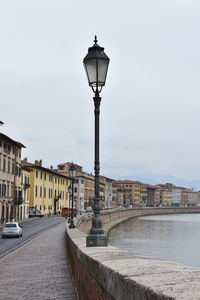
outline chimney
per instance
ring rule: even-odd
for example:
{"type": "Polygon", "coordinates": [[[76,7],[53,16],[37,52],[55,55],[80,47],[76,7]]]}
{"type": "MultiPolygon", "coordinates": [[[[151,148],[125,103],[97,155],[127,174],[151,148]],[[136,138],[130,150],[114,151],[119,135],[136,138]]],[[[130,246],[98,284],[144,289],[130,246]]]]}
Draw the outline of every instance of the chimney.
{"type": "Polygon", "coordinates": [[[39,162],[39,166],[42,166],[42,160],[40,158],[39,162]]]}
{"type": "Polygon", "coordinates": [[[35,160],[35,165],[38,165],[38,160],[35,160]]]}
{"type": "Polygon", "coordinates": [[[26,156],[23,160],[23,162],[27,163],[28,161],[27,157],[26,156]]]}
{"type": "Polygon", "coordinates": [[[50,167],[51,171],[53,168],[52,164],[50,167]]]}

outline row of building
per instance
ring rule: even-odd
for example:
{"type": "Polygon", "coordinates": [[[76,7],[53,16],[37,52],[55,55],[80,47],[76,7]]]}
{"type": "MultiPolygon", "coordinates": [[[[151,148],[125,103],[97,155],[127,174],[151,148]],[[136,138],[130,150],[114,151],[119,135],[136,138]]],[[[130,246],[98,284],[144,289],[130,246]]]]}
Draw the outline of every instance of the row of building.
{"type": "MultiPolygon", "coordinates": [[[[21,143],[14,140],[0,132],[0,216],[1,224],[14,218],[17,220],[27,218],[30,212],[36,208],[45,214],[54,213],[61,211],[63,207],[70,207],[71,205],[68,189],[72,181],[69,175],[70,162],[59,164],[56,169],[52,167],[46,168],[42,165],[42,160],[36,160],[33,164],[26,159],[21,160],[21,151],[25,146],[21,143]]],[[[100,176],[100,204],[102,209],[109,209],[119,207],[163,206],[200,206],[200,192],[194,191],[168,183],[154,186],[137,181],[125,180],[114,180],[104,176],[100,176]]],[[[94,195],[94,176],[84,171],[82,166],[75,164],[77,170],[74,185],[74,205],[77,211],[83,212],[88,206],[92,206],[94,195]]]]}

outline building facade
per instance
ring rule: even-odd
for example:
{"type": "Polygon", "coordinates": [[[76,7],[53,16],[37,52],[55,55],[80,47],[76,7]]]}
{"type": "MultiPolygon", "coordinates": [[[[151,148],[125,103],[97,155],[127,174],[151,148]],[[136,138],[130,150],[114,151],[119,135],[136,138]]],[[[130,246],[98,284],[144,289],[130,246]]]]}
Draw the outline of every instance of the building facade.
{"type": "Polygon", "coordinates": [[[41,210],[40,211],[45,214],[52,213],[57,214],[55,213],[61,212],[63,207],[69,207],[69,195],[68,188],[71,183],[71,178],[56,172],[51,167],[50,169],[42,167],[42,160],[37,161],[33,164],[24,159],[21,164],[31,169],[30,178],[30,193],[29,206],[29,210],[32,211],[35,209],[41,210]]]}
{"type": "Polygon", "coordinates": [[[19,208],[19,219],[25,219],[29,217],[29,208],[30,190],[30,177],[31,169],[25,166],[22,166],[21,169],[21,185],[22,197],[23,201],[19,208]]]}
{"type": "Polygon", "coordinates": [[[114,180],[104,176],[100,176],[100,181],[101,179],[104,185],[104,208],[107,209],[111,209],[112,207],[112,181],[114,180]]]}
{"type": "MultiPolygon", "coordinates": [[[[92,205],[94,198],[94,177],[93,175],[83,171],[83,167],[77,164],[73,164],[75,165],[76,169],[76,176],[74,186],[74,191],[75,207],[78,209],[76,210],[81,212],[84,211],[87,207],[92,205]]],[[[68,161],[67,163],[59,164],[57,170],[58,174],[63,174],[67,176],[69,176],[69,169],[72,163],[68,161]]],[[[101,182],[100,185],[101,190],[100,192],[101,202],[103,202],[104,197],[103,186],[101,182]]]]}
{"type": "Polygon", "coordinates": [[[20,183],[21,171],[21,149],[25,147],[24,145],[20,143],[1,133],[0,134],[0,220],[2,224],[13,219],[19,220],[20,210],[20,205],[23,203],[22,194],[20,183]]]}
{"type": "Polygon", "coordinates": [[[113,180],[113,184],[119,188],[120,188],[122,193],[123,193],[123,202],[122,206],[126,207],[133,206],[147,206],[147,185],[143,183],[138,181],[124,180],[118,180],[114,181],[113,180]]]}

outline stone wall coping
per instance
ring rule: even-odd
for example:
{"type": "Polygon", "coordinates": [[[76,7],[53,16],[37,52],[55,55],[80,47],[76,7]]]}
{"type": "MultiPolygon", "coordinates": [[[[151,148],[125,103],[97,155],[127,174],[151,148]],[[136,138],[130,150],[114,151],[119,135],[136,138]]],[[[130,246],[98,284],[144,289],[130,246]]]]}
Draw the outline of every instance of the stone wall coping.
{"type": "Polygon", "coordinates": [[[80,261],[88,271],[103,288],[110,293],[113,298],[117,300],[128,300],[132,299],[136,300],[157,299],[155,300],[166,299],[195,300],[200,299],[200,269],[187,266],[176,263],[133,254],[127,252],[111,246],[105,247],[86,247],[86,234],[76,229],[69,229],[67,224],[67,235],[76,247],[77,255],[80,261]]]}
{"type": "MultiPolygon", "coordinates": [[[[67,224],[67,231],[68,237],[75,247],[78,258],[85,268],[98,283],[116,300],[150,300],[172,299],[183,300],[196,300],[200,299],[200,268],[194,268],[176,263],[133,254],[109,245],[108,247],[86,247],[86,233],[82,232],[76,228],[73,230],[69,229],[67,224]]],[[[124,220],[134,216],[125,216],[117,219],[104,224],[105,231],[107,232],[114,226],[124,220]]],[[[89,213],[76,219],[77,227],[81,223],[91,221],[92,213],[89,213]]],[[[103,214],[110,214],[113,212],[107,211],[103,214]]]]}

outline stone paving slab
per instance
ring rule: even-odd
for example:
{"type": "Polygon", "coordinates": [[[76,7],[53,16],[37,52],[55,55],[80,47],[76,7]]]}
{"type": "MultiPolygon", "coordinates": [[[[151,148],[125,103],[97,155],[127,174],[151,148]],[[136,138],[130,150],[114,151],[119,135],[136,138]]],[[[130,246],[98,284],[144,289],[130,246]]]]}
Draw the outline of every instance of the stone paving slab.
{"type": "Polygon", "coordinates": [[[56,300],[76,300],[76,296],[72,279],[67,259],[66,250],[66,240],[65,238],[66,222],[63,222],[45,231],[29,242],[11,253],[0,259],[0,300],[51,300],[49,299],[56,300]]]}

